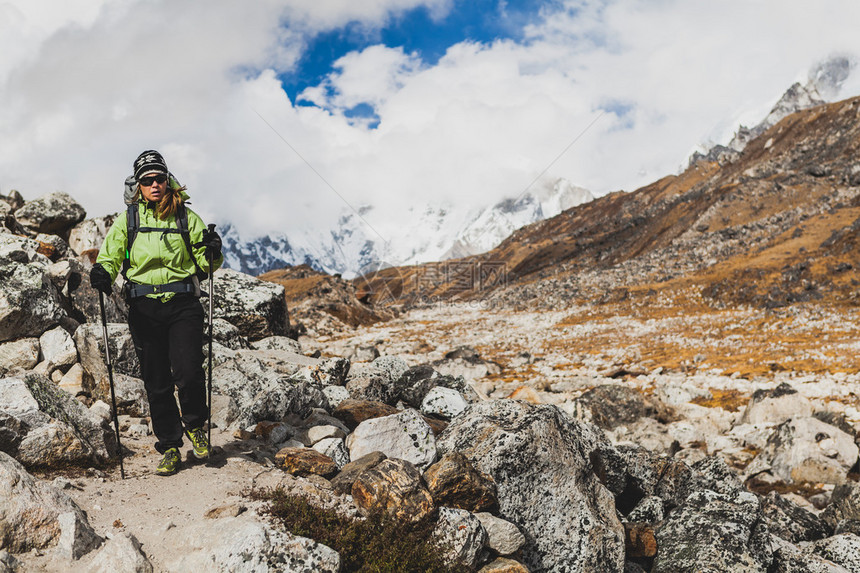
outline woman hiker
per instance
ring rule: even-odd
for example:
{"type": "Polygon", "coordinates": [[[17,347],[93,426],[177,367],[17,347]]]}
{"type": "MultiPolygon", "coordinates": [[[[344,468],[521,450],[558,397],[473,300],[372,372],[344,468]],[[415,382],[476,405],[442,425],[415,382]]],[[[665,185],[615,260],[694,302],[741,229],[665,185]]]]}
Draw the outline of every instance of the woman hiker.
{"type": "Polygon", "coordinates": [[[213,230],[209,232],[199,216],[185,206],[188,196],[168,170],[165,160],[157,151],[149,150],[142,153],[133,163],[134,175],[125,182],[131,195],[129,209],[118,217],[108,232],[90,276],[93,287],[108,295],[117,276],[121,272],[126,279],[125,292],[129,304],[128,323],[141,368],[150,408],[152,426],[157,440],[154,447],[164,455],[156,470],[157,475],[167,476],[177,472],[181,464],[180,448],[183,442],[183,433],[190,439],[196,459],[209,457],[210,447],[204,425],[208,416],[203,365],[204,310],[200,302],[199,275],[213,271],[222,265],[221,237],[213,230]],[[174,397],[174,387],[178,388],[179,406],[174,397]]]}

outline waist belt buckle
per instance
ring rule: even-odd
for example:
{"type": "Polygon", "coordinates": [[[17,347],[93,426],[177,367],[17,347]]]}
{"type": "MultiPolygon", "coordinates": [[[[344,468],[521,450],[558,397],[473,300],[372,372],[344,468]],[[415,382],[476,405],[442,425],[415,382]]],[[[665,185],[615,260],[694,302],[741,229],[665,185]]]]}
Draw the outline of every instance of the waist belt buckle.
{"type": "Polygon", "coordinates": [[[162,292],[161,289],[161,285],[152,285],[153,290],[153,294],[156,294],[162,292]]]}

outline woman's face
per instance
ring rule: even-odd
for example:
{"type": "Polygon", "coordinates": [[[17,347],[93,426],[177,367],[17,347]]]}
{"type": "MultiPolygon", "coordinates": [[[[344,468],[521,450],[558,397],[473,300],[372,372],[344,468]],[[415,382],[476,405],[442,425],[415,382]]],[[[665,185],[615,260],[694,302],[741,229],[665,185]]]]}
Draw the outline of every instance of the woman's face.
{"type": "Polygon", "coordinates": [[[159,173],[157,174],[150,174],[140,179],[139,183],[141,192],[146,200],[152,202],[159,202],[165,194],[167,186],[167,176],[159,173]]]}

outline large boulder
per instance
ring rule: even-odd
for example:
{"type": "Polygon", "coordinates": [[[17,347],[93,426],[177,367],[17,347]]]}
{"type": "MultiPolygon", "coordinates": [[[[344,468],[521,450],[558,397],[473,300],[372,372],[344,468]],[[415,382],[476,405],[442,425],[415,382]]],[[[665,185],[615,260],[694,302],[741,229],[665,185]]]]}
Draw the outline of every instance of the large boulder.
{"type": "Polygon", "coordinates": [[[516,524],[526,535],[526,543],[522,550],[525,563],[531,570],[596,572],[624,570],[624,530],[616,515],[614,497],[592,472],[591,455],[599,446],[611,448],[603,435],[592,425],[571,419],[555,406],[535,405],[524,402],[503,400],[484,402],[473,405],[450,425],[439,441],[440,453],[459,451],[469,458],[475,468],[491,476],[497,484],[500,516],[516,524]]]}
{"type": "Polygon", "coordinates": [[[0,434],[0,446],[27,467],[47,467],[66,464],[78,464],[87,465],[104,463],[116,447],[115,438],[107,423],[91,414],[83,405],[44,376],[36,373],[30,373],[22,377],[12,377],[0,379],[0,413],[7,418],[4,425],[7,430],[12,430],[17,436],[6,442],[0,434]]]}
{"type": "Polygon", "coordinates": [[[23,339],[0,343],[0,372],[6,371],[7,372],[18,370],[31,370],[38,364],[39,360],[40,348],[39,339],[35,338],[21,338],[23,339]]]}
{"type": "Polygon", "coordinates": [[[773,557],[768,530],[762,518],[759,500],[750,491],[726,495],[704,489],[689,496],[683,506],[670,513],[657,532],[657,553],[651,573],[678,573],[706,571],[733,573],[750,573],[767,571],[773,557]]]}
{"type": "MultiPolygon", "coordinates": [[[[91,285],[89,276],[91,265],[74,259],[68,260],[69,270],[63,294],[68,302],[70,316],[79,322],[101,323],[99,292],[91,285]]],[[[118,277],[118,281],[114,284],[112,295],[104,297],[106,319],[108,323],[123,323],[127,321],[128,311],[127,304],[117,283],[122,283],[122,279],[118,277]]]]}
{"type": "Polygon", "coordinates": [[[792,418],[799,417],[808,417],[813,415],[813,408],[809,400],[800,394],[788,384],[783,383],[773,389],[765,390],[757,390],[750,399],[742,415],[740,423],[749,424],[782,423],[792,418]]]}
{"type": "Polygon", "coordinates": [[[25,203],[21,208],[15,211],[14,215],[18,223],[28,230],[34,233],[46,233],[67,236],[72,227],[83,221],[86,216],[86,212],[83,207],[74,200],[70,195],[60,192],[54,192],[25,203]]]}
{"type": "Polygon", "coordinates": [[[293,379],[274,370],[249,353],[241,351],[225,360],[213,369],[213,393],[229,398],[232,404],[230,415],[218,416],[213,411],[213,416],[223,420],[230,429],[242,429],[262,421],[280,421],[290,414],[296,414],[302,417],[309,415],[314,407],[326,408],[328,404],[324,394],[304,381],[293,379]]]}
{"type": "Polygon", "coordinates": [[[71,229],[68,240],[69,246],[76,254],[80,255],[89,254],[100,249],[106,236],[108,231],[117,217],[117,213],[105,216],[86,220],[80,222],[71,229]]]}
{"type": "MultiPolygon", "coordinates": [[[[94,381],[93,393],[95,398],[103,399],[110,398],[110,385],[105,354],[104,339],[104,329],[101,323],[86,323],[77,328],[73,337],[79,354],[81,364],[94,381]]],[[[141,378],[141,368],[128,325],[124,323],[108,323],[107,328],[107,335],[114,375],[122,374],[136,378],[141,378]]]]}
{"type": "Polygon", "coordinates": [[[263,573],[281,571],[301,571],[325,573],[338,573],[341,569],[340,555],[332,549],[307,538],[296,536],[276,528],[251,515],[242,515],[237,517],[224,517],[215,521],[203,520],[192,525],[171,530],[164,540],[175,558],[163,566],[169,572],[206,571],[227,571],[263,573]]]}
{"type": "Polygon", "coordinates": [[[844,483],[848,472],[857,462],[860,451],[852,436],[833,426],[825,423],[813,417],[802,417],[788,420],[780,425],[770,437],[763,451],[757,456],[746,470],[747,474],[751,476],[764,471],[768,471],[788,483],[799,482],[829,483],[834,484],[844,483]]]}
{"type": "Polygon", "coordinates": [[[46,267],[38,264],[18,262],[8,259],[0,259],[0,342],[30,336],[39,336],[47,330],[57,325],[67,315],[61,305],[59,294],[48,276],[46,267]]]}
{"type": "Polygon", "coordinates": [[[78,361],[78,353],[72,337],[62,327],[57,327],[42,334],[39,340],[42,359],[49,364],[48,370],[53,370],[59,368],[66,370],[78,361]]]}
{"type": "Polygon", "coordinates": [[[59,542],[64,530],[74,554],[69,556],[75,558],[98,543],[98,539],[88,522],[86,515],[68,495],[44,482],[37,482],[15,459],[0,451],[0,549],[16,553],[26,552],[35,549],[43,549],[59,542]]]}
{"type": "Polygon", "coordinates": [[[216,318],[223,318],[237,327],[242,335],[253,341],[277,335],[286,336],[289,330],[289,320],[283,286],[273,283],[260,280],[248,275],[229,269],[220,269],[215,276],[214,314],[216,318]]]}

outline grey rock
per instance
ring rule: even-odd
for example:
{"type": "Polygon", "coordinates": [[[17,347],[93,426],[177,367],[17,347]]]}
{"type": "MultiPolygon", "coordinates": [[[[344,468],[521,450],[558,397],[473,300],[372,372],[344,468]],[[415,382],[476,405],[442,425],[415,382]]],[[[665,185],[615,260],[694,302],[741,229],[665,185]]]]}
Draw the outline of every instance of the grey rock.
{"type": "Polygon", "coordinates": [[[857,462],[859,450],[852,436],[813,417],[792,418],[781,424],[770,437],[764,450],[757,456],[746,470],[749,475],[768,470],[786,482],[816,482],[837,484],[845,482],[848,471],[857,462]]]}
{"type": "Polygon", "coordinates": [[[344,386],[325,386],[321,389],[323,393],[327,398],[331,408],[336,408],[339,404],[345,400],[350,399],[350,393],[344,386]]]}
{"type": "Polygon", "coordinates": [[[217,274],[215,281],[214,309],[216,318],[223,318],[237,327],[242,335],[251,341],[255,341],[275,335],[285,336],[290,328],[283,286],[257,279],[251,276],[229,269],[220,269],[217,274]]]}
{"type": "Polygon", "coordinates": [[[812,553],[810,548],[801,548],[777,536],[772,536],[771,541],[773,552],[773,561],[767,573],[851,573],[843,567],[812,553]]]}
{"type": "Polygon", "coordinates": [[[15,453],[16,458],[26,466],[48,466],[67,463],[104,463],[116,446],[114,436],[107,425],[92,417],[83,405],[42,375],[32,373],[24,376],[0,379],[0,395],[13,397],[5,408],[6,412],[21,421],[26,433],[22,436],[15,453]]]}
{"type": "Polygon", "coordinates": [[[671,512],[656,534],[658,550],[651,573],[677,573],[705,571],[738,572],[766,572],[773,556],[767,528],[762,519],[759,501],[753,493],[745,492],[726,495],[704,490],[695,493],[688,497],[683,506],[671,512]]]}
{"type": "Polygon", "coordinates": [[[302,381],[297,381],[281,375],[266,366],[257,359],[244,353],[239,353],[236,357],[227,360],[213,369],[213,392],[231,398],[235,405],[235,418],[225,419],[226,427],[231,429],[244,428],[266,420],[281,420],[290,414],[297,414],[303,417],[308,415],[314,407],[326,407],[327,403],[323,393],[302,381]]]}
{"type": "Polygon", "coordinates": [[[0,573],[16,573],[20,571],[23,571],[21,563],[12,555],[8,552],[4,550],[0,550],[0,573]]]}
{"type": "Polygon", "coordinates": [[[441,507],[438,512],[438,520],[433,532],[433,536],[438,544],[443,548],[446,562],[456,566],[465,567],[469,570],[474,570],[488,540],[487,534],[480,520],[469,512],[461,509],[441,507]]]}
{"type": "Polygon", "coordinates": [[[69,249],[68,243],[61,237],[53,234],[40,233],[35,236],[35,240],[40,244],[40,251],[52,261],[58,261],[67,256],[69,249]]]}
{"type": "MultiPolygon", "coordinates": [[[[75,332],[73,337],[79,354],[81,364],[88,374],[94,380],[93,397],[106,400],[110,395],[110,387],[104,345],[104,337],[102,325],[98,324],[82,324],[75,332]]],[[[141,369],[129,328],[127,324],[109,323],[107,327],[107,335],[114,375],[122,374],[136,378],[141,378],[141,369]]]]}
{"type": "Polygon", "coordinates": [[[73,251],[79,255],[94,251],[98,251],[103,243],[109,229],[112,225],[118,214],[112,214],[106,216],[90,219],[83,220],[72,228],[69,234],[69,246],[73,251]]]}
{"type": "Polygon", "coordinates": [[[40,347],[38,338],[24,338],[0,344],[0,371],[29,370],[33,369],[38,363],[40,347]]]}
{"type": "Polygon", "coordinates": [[[66,560],[77,560],[102,545],[103,539],[94,532],[92,528],[86,520],[81,520],[79,512],[69,511],[58,515],[57,519],[61,532],[55,551],[62,558],[66,560]]]}
{"type": "Polygon", "coordinates": [[[591,422],[604,429],[610,429],[634,422],[640,418],[654,414],[654,410],[646,402],[642,394],[635,389],[617,384],[605,384],[589,390],[575,400],[576,408],[576,417],[585,421],[591,422]]]}
{"type": "Polygon", "coordinates": [[[641,523],[656,524],[664,519],[664,510],[663,501],[660,497],[651,495],[643,498],[627,516],[628,522],[641,523]]]}
{"type": "Polygon", "coordinates": [[[58,542],[63,532],[60,516],[65,515],[63,521],[68,527],[71,522],[75,523],[68,534],[79,540],[95,535],[89,525],[85,514],[68,495],[46,483],[37,482],[18,462],[3,452],[0,452],[0,548],[15,553],[21,553],[36,549],[43,549],[58,542]]]}
{"type": "Polygon", "coordinates": [[[315,541],[277,530],[247,513],[236,517],[227,517],[217,520],[203,520],[193,525],[172,530],[167,543],[174,548],[176,557],[165,570],[177,573],[191,571],[231,571],[237,573],[260,573],[280,571],[301,571],[327,573],[338,573],[341,568],[340,556],[332,549],[315,541]]]}
{"type": "Polygon", "coordinates": [[[142,550],[140,542],[130,533],[119,533],[111,536],[99,551],[90,565],[89,571],[93,573],[151,573],[154,569],[142,550]]]}
{"type": "Polygon", "coordinates": [[[799,506],[775,492],[770,492],[762,501],[762,515],[772,535],[776,535],[787,541],[795,544],[806,541],[814,541],[828,536],[833,530],[823,520],[811,512],[799,506]]]}
{"type": "Polygon", "coordinates": [[[0,259],[6,259],[23,264],[32,263],[43,268],[47,268],[51,263],[50,259],[42,253],[42,247],[40,243],[34,239],[23,236],[4,233],[0,233],[0,259]]]}
{"type": "Polygon", "coordinates": [[[83,221],[86,216],[85,209],[69,195],[61,192],[55,192],[27,202],[14,213],[17,222],[27,229],[35,233],[48,233],[60,235],[68,234],[72,227],[83,221]]]}
{"type": "MultiPolygon", "coordinates": [[[[238,328],[222,318],[215,318],[213,321],[213,340],[228,348],[235,350],[250,349],[251,345],[246,338],[242,336],[238,328]]],[[[204,333],[204,352],[208,352],[208,324],[204,333]]]]}
{"type": "Polygon", "coordinates": [[[66,315],[61,305],[59,294],[47,275],[46,267],[30,263],[22,263],[7,259],[0,259],[0,342],[30,336],[38,336],[47,330],[57,325],[66,315]]]}
{"type": "Polygon", "coordinates": [[[418,412],[411,410],[406,410],[400,413],[368,420],[361,423],[347,439],[351,459],[356,459],[375,451],[383,452],[387,457],[406,460],[425,470],[437,458],[436,441],[431,428],[418,412]]]}
{"type": "Polygon", "coordinates": [[[432,388],[441,387],[452,389],[457,391],[466,398],[468,402],[476,402],[478,398],[474,391],[466,383],[462,376],[445,376],[434,370],[432,366],[425,364],[412,367],[405,372],[394,382],[395,392],[395,398],[404,402],[417,409],[421,408],[423,401],[427,394],[432,388]]]}
{"type": "MultiPolygon", "coordinates": [[[[91,286],[89,275],[92,265],[89,261],[83,263],[74,259],[69,260],[70,269],[65,288],[63,293],[69,306],[69,315],[80,323],[87,323],[101,324],[100,297],[99,292],[91,286]]],[[[106,319],[108,323],[123,323],[127,322],[128,309],[119,285],[114,282],[112,294],[104,297],[106,319]]],[[[118,282],[123,281],[118,276],[118,282]]]]}
{"type": "Polygon", "coordinates": [[[518,525],[527,537],[522,556],[529,568],[537,570],[598,572],[622,570],[624,562],[624,530],[616,515],[613,496],[591,471],[590,455],[600,446],[611,448],[602,433],[594,426],[571,419],[557,407],[502,400],[474,404],[462,415],[456,418],[441,437],[439,444],[440,453],[459,451],[471,460],[475,468],[490,475],[497,484],[500,516],[518,525]]]}
{"type": "Polygon", "coordinates": [[[838,485],[834,488],[830,498],[830,503],[822,512],[821,517],[831,528],[835,528],[839,523],[845,520],[860,520],[860,484],[848,481],[844,484],[838,485]]]}
{"type": "Polygon", "coordinates": [[[286,351],[297,354],[302,354],[302,348],[299,342],[286,336],[270,336],[251,343],[251,348],[258,350],[277,350],[286,351]]]}
{"type": "Polygon", "coordinates": [[[758,390],[753,394],[742,415],[740,423],[756,424],[773,423],[782,423],[791,418],[812,416],[813,410],[811,403],[788,384],[783,383],[771,390],[758,390]]]}
{"type": "Polygon", "coordinates": [[[344,466],[350,462],[349,452],[342,438],[331,437],[320,440],[312,446],[313,449],[331,458],[334,462],[338,470],[341,470],[344,466]]]}
{"type": "Polygon", "coordinates": [[[520,530],[515,524],[486,512],[481,512],[474,514],[480,521],[486,532],[488,537],[487,546],[500,555],[511,555],[517,552],[525,545],[526,541],[525,537],[520,530]]]}
{"type": "Polygon", "coordinates": [[[814,553],[845,568],[852,573],[860,573],[860,537],[853,534],[841,534],[814,542],[814,553]]]}

